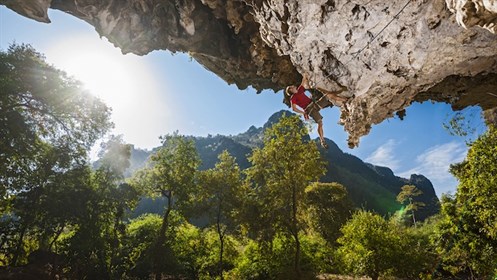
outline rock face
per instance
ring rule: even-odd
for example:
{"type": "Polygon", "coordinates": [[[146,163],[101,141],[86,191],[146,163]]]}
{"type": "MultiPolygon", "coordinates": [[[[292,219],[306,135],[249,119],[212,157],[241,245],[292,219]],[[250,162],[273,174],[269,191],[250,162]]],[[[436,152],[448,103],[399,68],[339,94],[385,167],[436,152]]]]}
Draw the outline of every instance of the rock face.
{"type": "Polygon", "coordinates": [[[484,28],[495,34],[497,30],[497,1],[493,0],[446,0],[447,6],[451,12],[456,14],[456,18],[458,23],[466,28],[474,26],[479,26],[484,28]]]}
{"type": "Polygon", "coordinates": [[[229,83],[234,83],[241,89],[251,86],[257,90],[270,89],[277,91],[289,84],[300,83],[301,74],[308,73],[314,85],[333,91],[341,91],[342,96],[353,97],[342,109],[341,120],[349,134],[349,145],[356,146],[359,142],[359,137],[368,133],[372,125],[394,116],[396,112],[403,116],[403,109],[415,101],[435,100],[452,104],[456,110],[471,105],[479,105],[486,111],[497,107],[497,30],[497,0],[432,0],[428,1],[332,0],[130,0],[38,0],[22,1],[0,0],[2,4],[25,16],[48,23],[47,8],[62,10],[92,24],[100,35],[105,36],[125,53],[145,54],[153,50],[166,49],[175,52],[187,52],[200,63],[229,83]]]}

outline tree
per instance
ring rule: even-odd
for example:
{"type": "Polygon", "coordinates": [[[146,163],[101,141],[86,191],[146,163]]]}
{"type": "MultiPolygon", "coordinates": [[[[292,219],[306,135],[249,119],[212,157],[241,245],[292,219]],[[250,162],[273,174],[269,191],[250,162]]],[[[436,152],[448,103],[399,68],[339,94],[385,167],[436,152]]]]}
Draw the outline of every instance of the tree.
{"type": "Polygon", "coordinates": [[[84,191],[79,193],[79,197],[72,200],[78,211],[74,213],[77,219],[73,227],[68,227],[65,231],[72,230],[72,235],[62,242],[63,252],[68,258],[70,265],[68,271],[75,277],[84,277],[99,279],[121,279],[123,272],[120,268],[121,264],[123,240],[126,234],[125,216],[138,200],[138,192],[130,185],[124,182],[124,171],[129,165],[130,145],[124,143],[121,137],[111,137],[102,147],[100,165],[96,170],[92,170],[82,185],[84,191]]]}
{"type": "Polygon", "coordinates": [[[362,210],[355,213],[352,217],[341,229],[343,236],[338,239],[338,243],[342,245],[338,248],[338,253],[342,260],[346,272],[352,273],[355,275],[368,275],[374,280],[378,279],[382,274],[386,274],[390,271],[394,270],[398,255],[396,253],[402,251],[400,247],[401,239],[395,232],[391,224],[382,217],[373,213],[362,210]]]}
{"type": "Polygon", "coordinates": [[[122,260],[123,264],[122,265],[128,276],[136,277],[139,279],[148,279],[153,268],[152,264],[151,255],[149,252],[153,246],[159,231],[162,221],[161,216],[154,214],[144,214],[128,222],[126,229],[126,234],[124,240],[123,252],[125,257],[122,260]]]}
{"type": "Polygon", "coordinates": [[[401,189],[401,191],[397,196],[396,200],[400,203],[406,206],[404,210],[406,213],[410,212],[412,216],[414,226],[416,227],[415,211],[416,211],[425,206],[424,202],[415,201],[414,198],[422,194],[423,192],[413,185],[404,185],[401,189]]]}
{"type": "MultiPolygon", "coordinates": [[[[266,244],[251,239],[239,238],[239,244],[243,244],[243,248],[239,250],[239,254],[235,260],[233,269],[227,273],[228,279],[249,279],[254,280],[277,279],[295,279],[296,277],[293,267],[293,256],[294,250],[293,241],[291,236],[279,233],[274,238],[271,243],[272,247],[269,251],[265,247],[266,244]]],[[[302,257],[301,261],[302,269],[302,275],[297,279],[316,279],[316,274],[323,273],[329,273],[332,268],[333,262],[330,257],[334,252],[326,243],[324,239],[318,235],[307,235],[301,232],[300,240],[302,248],[302,257]]]]}
{"type": "Polygon", "coordinates": [[[451,166],[450,172],[460,181],[455,196],[444,196],[442,200],[442,220],[437,228],[436,235],[439,253],[442,257],[442,266],[453,275],[462,275],[463,277],[483,279],[490,278],[495,275],[497,264],[497,176],[497,129],[491,125],[487,132],[481,135],[471,146],[464,162],[451,166]]]}
{"type": "Polygon", "coordinates": [[[64,151],[65,156],[59,159],[59,168],[68,168],[68,164],[83,164],[88,151],[97,139],[106,133],[112,126],[110,119],[110,109],[97,98],[84,91],[81,83],[69,77],[63,72],[48,64],[45,60],[44,56],[28,45],[14,45],[10,46],[6,52],[0,50],[0,163],[0,184],[11,191],[23,189],[26,184],[24,178],[38,168],[39,150],[43,148],[43,143],[47,143],[64,151]]]}
{"type": "Polygon", "coordinates": [[[305,189],[305,203],[306,207],[305,212],[306,219],[311,229],[319,234],[331,245],[336,245],[336,240],[341,234],[340,229],[352,215],[353,205],[349,198],[346,190],[341,184],[335,183],[319,183],[317,182],[312,184],[305,189]]]}
{"type": "Polygon", "coordinates": [[[89,172],[86,165],[88,150],[112,125],[109,119],[111,110],[98,99],[85,92],[79,82],[69,77],[63,72],[46,63],[44,57],[30,46],[13,44],[5,51],[0,51],[0,163],[0,192],[3,196],[1,206],[2,224],[7,224],[11,234],[2,235],[1,249],[5,254],[11,266],[26,262],[26,254],[35,249],[52,250],[59,235],[69,226],[75,223],[74,212],[68,203],[67,198],[74,198],[75,188],[85,181],[89,172]]]}
{"type": "Polygon", "coordinates": [[[497,239],[497,137],[497,128],[491,126],[486,133],[485,133],[470,146],[466,160],[460,164],[451,166],[451,171],[459,181],[456,198],[458,203],[465,203],[473,214],[477,222],[481,223],[483,231],[490,238],[497,239]]]}
{"type": "MultiPolygon", "coordinates": [[[[102,218],[106,218],[104,231],[109,243],[108,251],[110,260],[109,265],[109,271],[113,274],[120,273],[116,269],[120,262],[119,252],[122,245],[122,240],[126,233],[124,220],[126,213],[136,205],[139,195],[138,191],[131,185],[124,181],[125,173],[130,164],[131,149],[132,145],[124,143],[122,136],[111,136],[108,141],[101,144],[99,167],[95,170],[93,178],[96,184],[96,190],[98,197],[102,200],[100,204],[104,212],[99,215],[102,218]]],[[[121,278],[121,275],[113,275],[112,278],[121,278]]]]}
{"type": "Polygon", "coordinates": [[[158,234],[153,255],[154,263],[154,272],[156,279],[160,279],[163,271],[162,263],[167,239],[166,233],[169,226],[169,215],[174,209],[184,210],[188,205],[195,190],[195,179],[200,160],[193,141],[177,134],[161,137],[162,142],[162,146],[151,158],[152,166],[139,171],[132,183],[138,186],[147,194],[154,196],[161,196],[165,198],[167,202],[166,208],[162,217],[161,227],[158,234]]]}
{"type": "Polygon", "coordinates": [[[257,223],[262,223],[267,227],[271,227],[281,230],[292,237],[295,245],[294,264],[294,270],[297,278],[300,274],[300,260],[301,248],[299,233],[302,228],[301,207],[303,201],[305,188],[311,182],[316,181],[324,174],[325,168],[323,161],[315,143],[307,140],[308,136],[307,130],[302,124],[297,115],[289,117],[284,117],[277,123],[265,131],[263,148],[256,148],[248,160],[253,164],[247,171],[247,180],[253,184],[252,188],[256,201],[257,223]]]}
{"type": "MultiPolygon", "coordinates": [[[[156,243],[163,219],[160,215],[154,214],[144,214],[130,221],[127,226],[126,233],[123,244],[122,265],[121,269],[123,273],[114,279],[150,279],[150,274],[154,271],[156,243]]],[[[183,248],[191,244],[192,239],[188,239],[186,245],[181,239],[185,235],[182,229],[185,227],[191,227],[179,213],[173,210],[169,214],[168,222],[169,226],[166,234],[169,238],[174,239],[174,243],[161,247],[163,251],[161,252],[162,262],[167,263],[167,271],[177,273],[182,271],[180,260],[175,257],[180,254],[176,252],[176,247],[183,248]]]]}
{"type": "Polygon", "coordinates": [[[452,112],[447,115],[448,119],[443,123],[443,127],[447,130],[449,134],[465,138],[467,143],[471,143],[480,134],[484,132],[485,126],[480,125],[483,117],[486,120],[491,119],[491,110],[482,111],[478,106],[471,106],[463,109],[459,111],[452,112]],[[490,118],[485,117],[489,116],[490,118]]]}
{"type": "Polygon", "coordinates": [[[497,266],[497,241],[485,234],[482,230],[483,226],[475,218],[475,214],[471,208],[454,197],[446,195],[442,197],[441,210],[441,220],[437,225],[434,236],[432,238],[434,243],[437,247],[437,251],[440,258],[440,267],[447,273],[458,278],[473,279],[489,279],[495,275],[495,269],[497,266]]]}
{"type": "Polygon", "coordinates": [[[201,187],[200,195],[201,213],[208,218],[210,224],[214,224],[217,234],[220,246],[218,263],[219,267],[219,274],[221,279],[223,279],[223,258],[225,238],[227,234],[233,232],[236,228],[236,213],[240,204],[241,188],[242,184],[240,170],[233,157],[227,151],[223,151],[218,158],[219,160],[213,169],[207,170],[200,173],[199,180],[201,187]]]}

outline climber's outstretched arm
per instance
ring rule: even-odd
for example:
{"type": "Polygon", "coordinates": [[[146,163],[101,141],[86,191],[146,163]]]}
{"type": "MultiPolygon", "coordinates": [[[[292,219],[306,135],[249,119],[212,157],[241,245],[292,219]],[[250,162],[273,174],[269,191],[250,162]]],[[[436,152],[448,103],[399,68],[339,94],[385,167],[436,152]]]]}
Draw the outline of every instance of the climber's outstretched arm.
{"type": "Polygon", "coordinates": [[[301,84],[305,89],[309,89],[310,88],[309,83],[309,79],[307,73],[304,73],[303,76],[301,84]]]}
{"type": "Polygon", "coordinates": [[[305,112],[304,110],[299,109],[299,107],[294,103],[292,103],[292,108],[294,112],[301,114],[305,117],[303,118],[307,120],[309,117],[305,112]]]}
{"type": "Polygon", "coordinates": [[[320,88],[318,86],[317,90],[318,90],[327,96],[329,100],[337,101],[342,102],[346,102],[349,98],[341,96],[339,96],[337,92],[333,92],[325,90],[326,89],[320,88]]]}

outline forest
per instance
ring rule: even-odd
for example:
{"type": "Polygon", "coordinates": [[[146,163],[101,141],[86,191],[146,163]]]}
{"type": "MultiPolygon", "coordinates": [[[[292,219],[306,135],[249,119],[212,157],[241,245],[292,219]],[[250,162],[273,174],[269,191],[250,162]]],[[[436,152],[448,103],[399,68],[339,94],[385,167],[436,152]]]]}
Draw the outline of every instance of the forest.
{"type": "Polygon", "coordinates": [[[456,194],[440,197],[440,212],[423,221],[416,220],[416,213],[425,206],[416,199],[422,192],[413,185],[405,185],[397,196],[397,201],[405,206],[399,211],[386,215],[353,206],[344,184],[319,182],[325,171],[325,163],[315,142],[306,138],[308,131],[297,116],[285,117],[264,132],[263,147],[254,148],[248,158],[250,166],[242,170],[227,151],[220,154],[214,168],[202,170],[199,156],[192,139],[177,133],[161,136],[162,146],[151,156],[147,165],[130,176],[124,176],[129,166],[131,146],[119,136],[110,136],[101,146],[98,168],[93,166],[89,154],[92,146],[113,128],[110,119],[111,109],[84,89],[81,83],[46,62],[44,56],[29,45],[13,44],[0,54],[0,279],[340,279],[341,275],[387,279],[496,279],[497,268],[497,130],[492,126],[470,145],[467,158],[462,162],[451,166],[451,172],[459,181],[456,194]],[[140,200],[146,198],[161,198],[167,202],[161,214],[146,213],[137,217],[131,215],[140,200]]]}

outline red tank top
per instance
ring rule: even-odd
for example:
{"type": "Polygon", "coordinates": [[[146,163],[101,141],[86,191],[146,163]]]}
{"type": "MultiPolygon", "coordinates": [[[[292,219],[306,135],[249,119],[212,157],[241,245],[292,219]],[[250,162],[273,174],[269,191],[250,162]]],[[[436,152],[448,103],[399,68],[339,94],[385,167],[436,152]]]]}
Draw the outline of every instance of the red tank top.
{"type": "Polygon", "coordinates": [[[305,94],[305,88],[301,85],[300,85],[297,90],[297,94],[296,92],[291,98],[291,103],[297,105],[303,109],[304,109],[313,101],[306,95],[305,94]]]}

